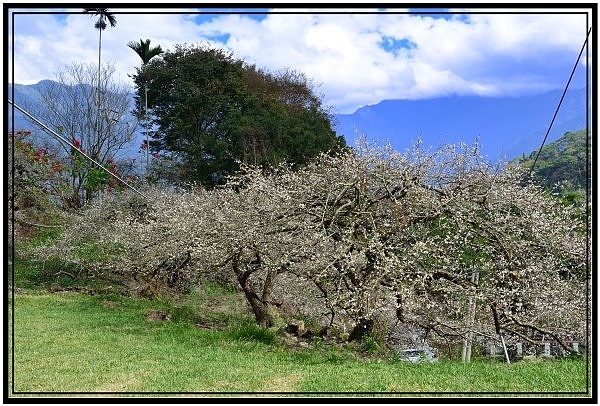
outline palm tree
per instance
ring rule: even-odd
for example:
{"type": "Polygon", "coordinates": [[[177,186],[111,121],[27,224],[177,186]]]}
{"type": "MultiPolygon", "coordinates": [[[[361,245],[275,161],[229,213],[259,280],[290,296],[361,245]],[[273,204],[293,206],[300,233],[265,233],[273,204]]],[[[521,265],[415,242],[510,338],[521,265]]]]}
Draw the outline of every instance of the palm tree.
{"type": "Polygon", "coordinates": [[[154,57],[164,52],[160,46],[150,47],[150,39],[146,39],[144,42],[141,38],[139,42],[131,41],[127,44],[130,48],[134,50],[140,57],[142,59],[142,63],[143,67],[154,57]]]}
{"type": "MultiPolygon", "coordinates": [[[[130,41],[127,45],[138,54],[142,61],[142,74],[148,62],[154,57],[164,52],[160,46],[152,47],[150,45],[150,39],[146,39],[146,42],[141,39],[138,41],[140,42],[130,41]]],[[[145,101],[145,114],[146,136],[146,150],[147,166],[146,171],[148,171],[149,163],[149,153],[150,155],[149,146],[148,121],[148,106],[147,102],[148,88],[145,77],[144,79],[145,101]]]]}
{"type": "Polygon", "coordinates": [[[107,27],[107,22],[111,27],[115,27],[117,22],[114,14],[108,12],[108,8],[84,8],[84,13],[90,13],[98,17],[95,23],[94,27],[99,30],[98,60],[98,84],[96,93],[97,95],[98,110],[96,120],[96,126],[97,127],[99,139],[101,135],[101,132],[99,124],[99,120],[101,105],[100,101],[101,89],[101,53],[102,33],[107,27]]]}

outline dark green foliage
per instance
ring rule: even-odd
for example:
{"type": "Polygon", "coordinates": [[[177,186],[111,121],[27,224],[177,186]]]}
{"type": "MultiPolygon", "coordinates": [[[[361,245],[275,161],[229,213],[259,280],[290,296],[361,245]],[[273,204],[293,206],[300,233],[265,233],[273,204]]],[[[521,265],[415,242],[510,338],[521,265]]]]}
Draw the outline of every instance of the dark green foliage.
{"type": "Polygon", "coordinates": [[[112,27],[116,26],[117,21],[115,15],[109,12],[107,8],[83,8],[84,12],[92,14],[98,17],[95,23],[94,27],[101,31],[107,29],[107,22],[112,27]]]}
{"type": "MultiPolygon", "coordinates": [[[[543,147],[535,164],[533,172],[533,180],[550,191],[560,194],[566,203],[574,204],[585,202],[586,185],[591,185],[591,147],[590,140],[585,129],[575,132],[568,132],[558,140],[543,147]]],[[[527,169],[531,168],[538,152],[534,151],[527,158],[523,157],[518,161],[527,169]]]]}
{"type": "Polygon", "coordinates": [[[14,277],[14,286],[19,288],[30,289],[42,289],[52,291],[65,291],[69,290],[88,291],[105,286],[104,281],[95,280],[93,275],[89,274],[82,269],[72,264],[64,264],[60,258],[50,258],[44,262],[32,259],[19,253],[12,259],[13,263],[9,270],[9,281],[11,285],[14,277]]]}
{"type": "Polygon", "coordinates": [[[246,64],[219,49],[197,46],[177,45],[173,51],[168,51],[149,62],[133,76],[138,89],[136,100],[139,115],[143,112],[144,84],[148,83],[148,106],[151,113],[150,122],[157,130],[150,144],[151,150],[174,158],[178,181],[198,181],[209,187],[223,183],[227,176],[238,170],[240,162],[256,165],[270,166],[284,160],[297,164],[303,164],[320,152],[337,149],[345,145],[343,139],[337,137],[331,127],[331,117],[312,90],[309,82],[302,74],[286,71],[277,75],[268,74],[246,64]]]}
{"type": "Polygon", "coordinates": [[[273,344],[275,342],[276,334],[274,330],[257,326],[254,322],[247,322],[246,323],[239,325],[228,330],[228,334],[230,338],[237,340],[246,341],[254,341],[269,345],[273,344]]]}
{"type": "Polygon", "coordinates": [[[364,336],[361,342],[361,349],[365,352],[369,354],[375,354],[379,353],[382,349],[382,346],[380,342],[377,338],[369,334],[364,336]]]}
{"type": "Polygon", "coordinates": [[[160,46],[152,47],[150,45],[150,39],[143,40],[140,38],[139,42],[131,41],[127,44],[131,49],[135,51],[142,60],[143,65],[147,64],[153,57],[160,55],[163,51],[160,46]]]}

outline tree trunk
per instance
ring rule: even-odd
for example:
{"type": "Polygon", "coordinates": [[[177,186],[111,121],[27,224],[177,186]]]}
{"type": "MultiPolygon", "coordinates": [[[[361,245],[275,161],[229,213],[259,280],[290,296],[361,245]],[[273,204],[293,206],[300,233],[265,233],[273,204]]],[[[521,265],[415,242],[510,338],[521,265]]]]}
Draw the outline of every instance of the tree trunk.
{"type": "Polygon", "coordinates": [[[246,298],[250,304],[256,319],[257,324],[261,327],[271,327],[275,325],[269,303],[265,303],[259,299],[255,292],[250,289],[242,287],[246,298]]]}
{"type": "MultiPolygon", "coordinates": [[[[249,278],[255,270],[253,269],[242,271],[240,261],[241,252],[233,258],[232,263],[233,269],[244,294],[254,313],[257,324],[261,327],[271,327],[275,325],[273,314],[273,310],[271,303],[271,296],[274,285],[275,276],[278,271],[269,271],[266,278],[262,291],[262,295],[259,296],[249,278]]],[[[255,252],[259,266],[261,264],[260,255],[255,252]]]]}
{"type": "Polygon", "coordinates": [[[101,37],[102,29],[99,29],[99,34],[98,57],[98,80],[96,92],[97,101],[98,105],[97,104],[96,119],[96,127],[95,129],[97,133],[98,139],[99,141],[101,138],[100,122],[101,100],[101,44],[102,40],[101,37]]]}
{"type": "Polygon", "coordinates": [[[370,319],[361,318],[355,326],[349,336],[348,340],[349,342],[356,341],[360,342],[364,337],[372,332],[374,325],[374,320],[370,319]]]}

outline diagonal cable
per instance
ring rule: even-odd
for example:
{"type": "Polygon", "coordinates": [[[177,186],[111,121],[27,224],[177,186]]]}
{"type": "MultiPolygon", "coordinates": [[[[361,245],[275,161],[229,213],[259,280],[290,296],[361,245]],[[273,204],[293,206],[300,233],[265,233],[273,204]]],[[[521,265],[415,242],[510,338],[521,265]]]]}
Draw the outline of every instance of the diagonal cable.
{"type": "Polygon", "coordinates": [[[542,149],[545,143],[553,125],[562,103],[580,60],[584,50],[585,50],[592,27],[590,27],[587,34],[586,38],[580,51],[576,62],[572,70],[560,100],[556,109],[553,117],[541,145],[537,153],[529,172],[528,178],[530,178],[537,161],[540,155],[542,149]]]}
{"type": "Polygon", "coordinates": [[[106,168],[78,148],[72,143],[67,139],[62,136],[51,129],[28,112],[19,106],[9,99],[8,102],[40,126],[46,131],[58,139],[62,142],[67,144],[73,148],[87,159],[116,179],[127,187],[134,191],[143,197],[147,199],[147,196],[125,181],[115,174],[111,172],[106,168]]]}

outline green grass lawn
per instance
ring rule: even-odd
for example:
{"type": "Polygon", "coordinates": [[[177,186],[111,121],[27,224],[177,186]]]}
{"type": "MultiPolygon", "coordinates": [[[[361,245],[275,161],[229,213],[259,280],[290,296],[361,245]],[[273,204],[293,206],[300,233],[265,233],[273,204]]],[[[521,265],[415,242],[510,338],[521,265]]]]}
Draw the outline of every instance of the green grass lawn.
{"type": "MultiPolygon", "coordinates": [[[[148,392],[145,396],[169,393],[248,395],[250,391],[266,395],[271,392],[289,393],[295,396],[336,392],[340,395],[357,395],[361,392],[370,392],[369,396],[469,396],[478,393],[482,396],[588,396],[590,389],[586,383],[586,360],[505,363],[482,361],[465,364],[443,361],[430,364],[414,364],[376,359],[364,359],[348,349],[336,349],[322,345],[307,349],[288,349],[275,332],[254,327],[251,320],[244,314],[220,315],[208,312],[190,318],[190,311],[164,302],[129,298],[117,295],[92,295],[72,292],[50,293],[40,290],[23,290],[9,298],[9,391],[12,396],[28,396],[70,392],[85,394],[104,392],[115,394],[131,392],[148,392]],[[161,310],[172,316],[166,321],[152,321],[147,318],[148,311],[161,310]],[[207,329],[199,327],[194,323],[203,320],[221,324],[222,328],[207,329]],[[13,299],[14,303],[14,332],[11,323],[13,299]]],[[[212,300],[205,294],[196,298],[196,305],[202,310],[202,301],[212,300]]]]}
{"type": "MultiPolygon", "coordinates": [[[[15,293],[8,296],[8,397],[127,396],[394,396],[420,397],[499,396],[590,398],[591,393],[587,361],[581,359],[506,364],[498,361],[480,360],[467,364],[450,361],[416,365],[361,353],[356,346],[334,346],[316,342],[309,348],[288,347],[278,331],[257,328],[240,294],[215,285],[206,284],[185,298],[162,300],[141,299],[125,296],[101,278],[91,278],[80,270],[67,268],[58,260],[38,262],[18,254],[14,259],[14,274],[8,278],[11,285],[14,277],[15,293]],[[149,318],[148,314],[157,310],[169,315],[168,320],[158,321],[149,318]]],[[[17,252],[28,252],[29,246],[21,246],[17,252]]],[[[39,239],[31,242],[31,246],[41,243],[39,239]]]]}

